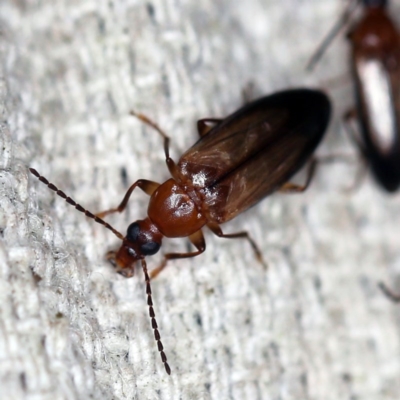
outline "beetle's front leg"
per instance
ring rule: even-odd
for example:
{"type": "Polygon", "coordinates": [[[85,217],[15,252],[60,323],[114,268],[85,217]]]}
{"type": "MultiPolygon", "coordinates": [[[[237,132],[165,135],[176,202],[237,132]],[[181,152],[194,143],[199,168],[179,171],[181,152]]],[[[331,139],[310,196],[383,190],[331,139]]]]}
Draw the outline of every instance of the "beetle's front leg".
{"type": "Polygon", "coordinates": [[[102,218],[107,215],[117,212],[121,213],[125,209],[131,195],[134,189],[138,187],[144,192],[148,195],[151,196],[154,192],[161,184],[148,180],[140,179],[135,182],[128,190],[119,206],[96,214],[97,217],[102,218]]]}
{"type": "Polygon", "coordinates": [[[169,153],[169,147],[170,139],[168,135],[153,121],[145,115],[141,113],[136,113],[133,109],[130,113],[131,115],[136,117],[140,120],[147,125],[151,127],[155,130],[160,134],[164,141],[164,150],[166,159],[166,163],[169,170],[173,178],[179,181],[180,177],[178,169],[176,164],[170,156],[169,153]]]}

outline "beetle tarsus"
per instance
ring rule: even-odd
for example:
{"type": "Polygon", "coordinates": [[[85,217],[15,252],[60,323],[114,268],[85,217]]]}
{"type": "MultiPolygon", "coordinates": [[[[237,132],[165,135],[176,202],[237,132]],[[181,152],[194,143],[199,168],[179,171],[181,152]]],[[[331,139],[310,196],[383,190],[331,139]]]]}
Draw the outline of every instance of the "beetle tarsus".
{"type": "Polygon", "coordinates": [[[314,176],[318,160],[315,158],[313,158],[309,165],[307,173],[307,176],[306,181],[304,185],[301,185],[295,184],[291,182],[286,182],[284,185],[283,184],[279,190],[282,193],[300,193],[306,191],[310,184],[314,176]]]}

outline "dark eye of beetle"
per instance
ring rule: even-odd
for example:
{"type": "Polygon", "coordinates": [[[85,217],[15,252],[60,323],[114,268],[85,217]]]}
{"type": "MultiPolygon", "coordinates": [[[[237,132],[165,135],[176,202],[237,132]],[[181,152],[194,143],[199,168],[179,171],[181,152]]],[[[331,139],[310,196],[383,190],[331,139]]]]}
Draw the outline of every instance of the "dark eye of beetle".
{"type": "Polygon", "coordinates": [[[127,230],[127,234],[126,237],[129,241],[134,242],[136,241],[140,232],[140,227],[138,223],[136,222],[131,224],[130,224],[127,230]]]}
{"type": "Polygon", "coordinates": [[[149,242],[145,244],[143,244],[140,248],[141,252],[144,256],[148,256],[153,255],[157,253],[161,246],[159,243],[153,242],[149,242]]]}

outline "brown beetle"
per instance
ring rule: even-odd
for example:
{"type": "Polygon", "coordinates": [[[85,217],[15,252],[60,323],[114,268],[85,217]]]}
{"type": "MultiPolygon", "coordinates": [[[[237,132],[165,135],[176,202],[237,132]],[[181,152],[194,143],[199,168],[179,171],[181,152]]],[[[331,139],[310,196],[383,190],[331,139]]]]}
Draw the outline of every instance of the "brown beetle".
{"type": "Polygon", "coordinates": [[[364,159],[371,167],[377,181],[388,192],[395,192],[400,187],[400,36],[397,28],[387,12],[387,0],[364,0],[351,3],[342,18],[318,49],[310,61],[309,68],[314,66],[338,31],[350,18],[358,3],[362,3],[364,7],[362,16],[359,21],[352,26],[348,35],[351,45],[351,65],[355,91],[356,109],[346,113],[345,118],[348,123],[355,118],[358,120],[361,138],[357,135],[352,126],[349,125],[351,137],[359,149],[364,159]]]}
{"type": "MultiPolygon", "coordinates": [[[[364,161],[369,164],[377,182],[387,191],[391,193],[396,191],[400,185],[400,35],[398,29],[387,11],[388,0],[364,0],[350,3],[342,18],[319,47],[310,61],[309,68],[313,67],[343,25],[347,23],[359,3],[364,6],[362,17],[352,26],[348,35],[351,45],[351,66],[355,91],[356,109],[346,113],[345,118],[348,123],[357,118],[361,135],[357,135],[353,125],[348,124],[350,136],[359,149],[364,161]]],[[[393,293],[381,283],[380,287],[391,300],[400,302],[400,296],[393,293]]]]}
{"type": "Polygon", "coordinates": [[[365,159],[369,162],[376,178],[383,188],[390,192],[396,191],[400,184],[400,37],[397,29],[385,9],[387,0],[364,1],[365,8],[364,16],[350,32],[350,38],[352,45],[352,67],[354,75],[357,106],[356,112],[348,113],[347,118],[354,116],[358,117],[363,141],[356,141],[365,159]]]}
{"type": "Polygon", "coordinates": [[[223,234],[219,224],[229,221],[274,191],[301,192],[309,185],[316,162],[311,162],[308,177],[304,187],[287,182],[310,158],[323,136],[329,121],[331,109],[330,102],[326,95],[316,90],[299,89],[281,92],[260,99],[246,105],[225,119],[202,119],[197,122],[200,140],[184,153],[177,164],[169,157],[169,138],[158,126],[142,115],[133,114],[157,130],[164,139],[166,162],[172,178],[161,184],[141,179],[135,182],[129,189],[118,207],[95,215],[86,210],[31,168],[31,173],[80,211],[112,231],[122,242],[120,249],[107,255],[119,273],[126,277],[133,276],[136,262],[140,261],[145,275],[148,300],[154,333],[166,372],[171,373],[163,350],[152,305],[150,282],[145,257],[157,253],[164,237],[188,237],[197,250],[191,253],[166,253],[162,263],[150,276],[155,276],[165,267],[167,260],[197,256],[205,251],[205,242],[201,228],[206,226],[219,237],[230,238],[247,238],[260,261],[262,256],[255,243],[246,232],[223,234]],[[150,196],[147,217],[129,225],[125,237],[102,219],[108,214],[124,210],[133,191],[137,186],[150,196]]]}

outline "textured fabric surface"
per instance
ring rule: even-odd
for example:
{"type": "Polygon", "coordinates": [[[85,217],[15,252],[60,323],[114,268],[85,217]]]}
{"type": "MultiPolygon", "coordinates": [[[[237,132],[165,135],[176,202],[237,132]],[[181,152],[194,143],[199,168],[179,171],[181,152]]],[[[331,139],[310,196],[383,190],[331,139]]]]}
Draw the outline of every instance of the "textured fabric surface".
{"type": "MultiPolygon", "coordinates": [[[[383,194],[368,175],[356,191],[346,192],[357,174],[358,158],[342,128],[341,116],[353,103],[346,62],[346,43],[339,37],[313,73],[304,72],[305,62],[339,14],[344,2],[333,0],[162,1],[46,0],[38,1],[2,0],[0,4],[0,125],[0,399],[325,399],[397,400],[400,395],[399,308],[388,301],[376,286],[382,279],[396,289],[396,277],[400,272],[399,225],[400,197],[383,194]],[[73,209],[28,173],[27,165],[34,167],[81,204],[94,212],[118,205],[130,183],[141,177],[161,182],[168,177],[159,135],[128,115],[132,109],[148,114],[172,136],[171,154],[175,159],[197,139],[195,123],[198,118],[227,116],[242,104],[242,90],[252,83],[257,97],[282,88],[302,86],[326,87],[337,109],[319,154],[351,154],[355,162],[321,165],[310,189],[302,195],[275,195],[224,226],[225,232],[249,230],[270,266],[266,272],[256,261],[248,243],[219,239],[206,232],[207,252],[196,259],[175,261],[152,283],[156,316],[173,375],[167,376],[158,355],[150,326],[142,271],[129,280],[117,275],[104,259],[105,252],[118,246],[118,240],[109,232],[73,209]]],[[[135,192],[125,213],[107,218],[123,234],[130,221],[146,215],[147,197],[135,192]]],[[[188,240],[165,240],[162,251],[186,251],[188,240]]],[[[159,254],[148,260],[149,268],[156,267],[161,258],[159,254]]]]}

